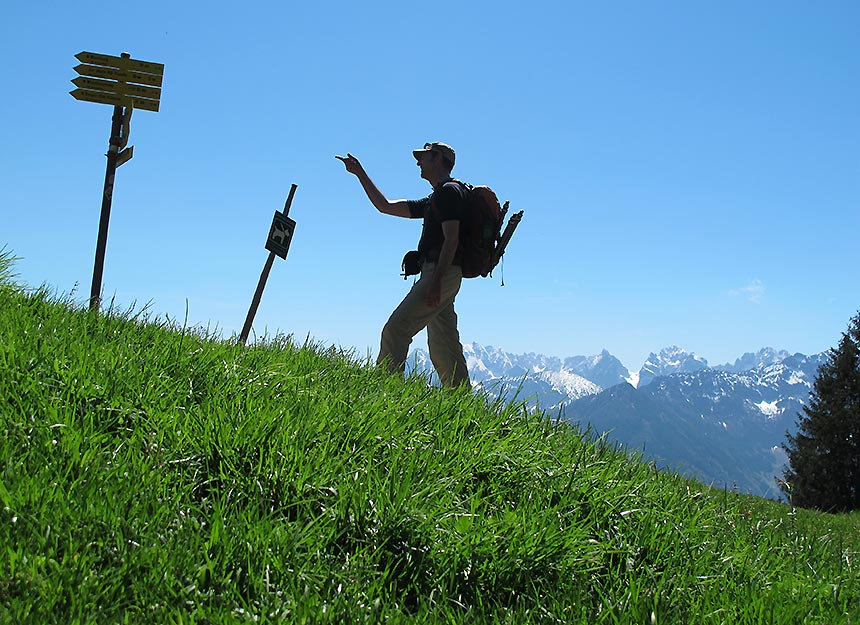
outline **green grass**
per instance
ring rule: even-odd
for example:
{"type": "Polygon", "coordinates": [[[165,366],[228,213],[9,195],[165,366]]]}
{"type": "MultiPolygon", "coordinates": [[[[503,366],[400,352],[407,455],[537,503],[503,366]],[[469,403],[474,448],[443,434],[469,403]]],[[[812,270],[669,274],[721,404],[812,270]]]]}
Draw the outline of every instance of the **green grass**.
{"type": "Polygon", "coordinates": [[[510,402],[492,400],[469,392],[432,389],[421,378],[397,379],[347,354],[279,336],[247,348],[142,312],[112,310],[95,315],[43,289],[28,291],[12,283],[12,262],[7,252],[0,257],[0,623],[860,623],[860,514],[831,516],[720,490],[662,472],[607,443],[510,402]]]}

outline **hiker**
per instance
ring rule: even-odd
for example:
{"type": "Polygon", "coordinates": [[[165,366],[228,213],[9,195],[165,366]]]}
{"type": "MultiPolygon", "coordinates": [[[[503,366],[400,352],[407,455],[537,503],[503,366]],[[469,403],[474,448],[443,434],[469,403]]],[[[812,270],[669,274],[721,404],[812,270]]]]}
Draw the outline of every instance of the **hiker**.
{"type": "Polygon", "coordinates": [[[423,229],[416,256],[417,266],[412,273],[404,266],[406,276],[420,272],[420,276],[383,328],[377,362],[386,366],[393,373],[404,372],[409,347],[414,336],[426,327],[430,357],[443,386],[457,386],[470,383],[462,345],[460,341],[454,304],[463,277],[458,252],[461,220],[466,206],[466,189],[450,176],[455,161],[455,151],[444,143],[433,142],[413,151],[422,178],[428,181],[433,189],[431,195],[418,200],[388,200],[371,180],[358,159],[351,154],[336,157],[344,163],[347,171],[357,177],[372,204],[382,213],[404,218],[423,219],[423,229]]]}

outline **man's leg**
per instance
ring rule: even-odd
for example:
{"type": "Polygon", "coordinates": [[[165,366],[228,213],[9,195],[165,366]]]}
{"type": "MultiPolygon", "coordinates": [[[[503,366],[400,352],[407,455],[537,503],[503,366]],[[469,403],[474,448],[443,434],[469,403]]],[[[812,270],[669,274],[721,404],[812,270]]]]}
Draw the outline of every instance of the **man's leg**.
{"type": "MultiPolygon", "coordinates": [[[[453,301],[460,288],[462,276],[459,266],[451,266],[443,279],[440,305],[432,309],[426,305],[426,290],[435,265],[426,262],[422,269],[421,276],[400,304],[391,315],[382,332],[378,364],[386,363],[390,373],[404,372],[409,346],[414,336],[428,325],[441,313],[445,313],[445,319],[434,334],[440,336],[440,340],[446,344],[450,341],[452,322],[454,336],[458,346],[462,364],[457,366],[443,364],[443,371],[452,371],[460,379],[464,376],[468,377],[456,327],[456,315],[450,316],[448,310],[453,315],[453,301]]],[[[430,340],[430,332],[428,328],[428,343],[430,347],[431,359],[434,359],[434,347],[430,340]]],[[[434,362],[441,379],[443,375],[434,362]]],[[[454,376],[448,376],[448,381],[452,380],[454,376]]]]}
{"type": "Polygon", "coordinates": [[[421,308],[427,308],[423,303],[423,289],[419,288],[419,280],[392,313],[382,331],[379,354],[377,360],[377,364],[384,364],[391,373],[404,372],[409,347],[413,338],[422,328],[419,321],[421,308]]]}
{"type": "Polygon", "coordinates": [[[457,326],[457,317],[453,301],[431,320],[427,327],[430,356],[441,381],[444,386],[458,386],[464,384],[469,385],[470,381],[457,326]]]}
{"type": "Polygon", "coordinates": [[[430,356],[441,382],[445,386],[458,386],[462,384],[469,384],[469,376],[457,325],[457,317],[454,307],[454,300],[459,291],[462,281],[462,272],[460,266],[452,266],[443,279],[440,309],[427,324],[428,344],[430,356]]]}
{"type": "Polygon", "coordinates": [[[445,298],[445,286],[443,285],[442,300],[437,308],[431,308],[426,305],[426,291],[433,268],[433,264],[425,264],[422,268],[421,276],[390,316],[382,331],[379,355],[377,361],[378,365],[385,363],[391,373],[404,372],[409,347],[414,336],[427,326],[430,321],[443,307],[449,303],[445,298]]]}

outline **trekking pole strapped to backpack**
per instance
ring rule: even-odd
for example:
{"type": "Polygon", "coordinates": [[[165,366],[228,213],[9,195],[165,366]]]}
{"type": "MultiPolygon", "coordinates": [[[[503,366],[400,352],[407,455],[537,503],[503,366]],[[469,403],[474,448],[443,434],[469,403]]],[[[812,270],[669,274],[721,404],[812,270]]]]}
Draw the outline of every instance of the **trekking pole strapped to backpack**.
{"type": "MultiPolygon", "coordinates": [[[[510,240],[513,235],[516,228],[523,217],[524,211],[521,210],[511,216],[503,232],[499,238],[494,255],[491,270],[497,266],[501,259],[510,240]]],[[[503,217],[507,211],[509,203],[507,201],[503,210],[503,217]]]]}

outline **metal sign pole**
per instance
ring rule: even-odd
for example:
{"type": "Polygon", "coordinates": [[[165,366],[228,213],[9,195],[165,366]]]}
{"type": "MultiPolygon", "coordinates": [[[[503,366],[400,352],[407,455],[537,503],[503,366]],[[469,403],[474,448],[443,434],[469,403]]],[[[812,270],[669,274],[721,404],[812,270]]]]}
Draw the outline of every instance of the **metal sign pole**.
{"type": "Polygon", "coordinates": [[[245,344],[249,336],[258,307],[276,255],[286,258],[288,249],[295,223],[287,217],[297,186],[296,184],[292,184],[283,212],[276,211],[274,220],[270,234],[270,239],[267,243],[267,249],[272,248],[272,232],[281,227],[284,222],[293,222],[288,232],[285,228],[276,230],[283,234],[283,238],[278,241],[278,245],[275,249],[271,249],[263,269],[240,335],[240,343],[245,344]]]}

